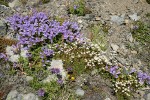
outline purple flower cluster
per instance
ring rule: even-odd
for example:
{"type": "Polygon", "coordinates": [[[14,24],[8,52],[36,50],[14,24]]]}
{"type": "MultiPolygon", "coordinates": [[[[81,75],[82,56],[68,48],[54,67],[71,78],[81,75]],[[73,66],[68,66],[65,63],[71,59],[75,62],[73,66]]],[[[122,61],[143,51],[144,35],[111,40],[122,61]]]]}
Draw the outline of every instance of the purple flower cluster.
{"type": "Polygon", "coordinates": [[[53,50],[49,49],[46,47],[42,47],[42,52],[40,52],[40,56],[42,60],[43,66],[50,65],[50,62],[53,56],[54,52],[53,50]]]}
{"type": "Polygon", "coordinates": [[[137,73],[138,78],[140,83],[143,84],[145,83],[143,82],[148,82],[146,83],[150,84],[150,76],[146,73],[140,71],[140,72],[137,73]]]}
{"type": "Polygon", "coordinates": [[[61,71],[57,68],[52,68],[50,69],[53,75],[54,74],[59,74],[60,72],[61,71]]]}
{"type": "Polygon", "coordinates": [[[56,74],[58,79],[57,82],[57,83],[62,85],[63,84],[62,75],[60,75],[60,69],[58,68],[51,68],[50,70],[52,74],[56,74]]]}
{"type": "Polygon", "coordinates": [[[43,47],[42,50],[41,54],[41,58],[44,58],[44,56],[49,57],[53,56],[54,52],[53,50],[46,48],[48,47],[43,47]]]}
{"type": "Polygon", "coordinates": [[[63,22],[62,25],[58,22],[54,20],[50,21],[45,13],[41,12],[37,13],[33,13],[33,15],[29,16],[22,16],[17,14],[9,18],[8,17],[8,22],[9,22],[11,27],[17,32],[19,33],[18,39],[19,37],[19,43],[26,47],[30,47],[37,44],[42,44],[53,43],[55,38],[59,35],[63,36],[59,38],[61,38],[67,42],[71,42],[76,40],[80,38],[80,34],[78,25],[75,23],[67,21],[63,22]]]}
{"type": "Polygon", "coordinates": [[[107,65],[106,67],[106,70],[110,72],[108,73],[110,73],[116,78],[118,78],[118,75],[122,73],[118,70],[120,68],[117,66],[111,66],[109,70],[107,65]]]}
{"type": "MultiPolygon", "coordinates": [[[[137,72],[138,71],[134,68],[130,68],[132,69],[128,70],[129,72],[128,71],[127,75],[131,75],[131,74],[135,73],[135,75],[136,75],[138,79],[140,84],[144,84],[145,83],[150,84],[150,75],[148,75],[148,74],[141,71],[137,72]]],[[[119,70],[119,67],[117,66],[111,66],[109,69],[108,66],[106,66],[106,71],[107,71],[111,74],[116,78],[118,78],[119,73],[120,74],[124,74],[125,73],[121,73],[119,70]]]]}

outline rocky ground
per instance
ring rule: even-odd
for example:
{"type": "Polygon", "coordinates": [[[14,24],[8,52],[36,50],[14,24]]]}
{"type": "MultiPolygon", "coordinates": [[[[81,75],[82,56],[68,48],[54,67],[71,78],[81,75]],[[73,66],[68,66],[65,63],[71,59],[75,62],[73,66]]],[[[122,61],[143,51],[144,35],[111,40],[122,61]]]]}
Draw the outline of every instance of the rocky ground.
{"type": "MultiPolygon", "coordinates": [[[[89,32],[89,26],[92,24],[102,23],[103,25],[107,25],[109,26],[107,38],[107,49],[105,52],[105,54],[113,65],[117,64],[120,66],[125,66],[129,67],[132,66],[136,68],[136,69],[140,69],[150,74],[150,51],[149,46],[143,47],[144,46],[139,47],[139,43],[134,39],[131,33],[131,29],[134,21],[140,20],[150,25],[150,18],[145,17],[146,13],[150,13],[150,5],[144,0],[86,0],[86,6],[93,12],[84,16],[80,16],[68,14],[67,9],[67,5],[71,4],[71,0],[52,0],[45,4],[40,4],[39,0],[31,0],[27,2],[23,5],[19,0],[13,0],[9,3],[9,7],[4,6],[0,4],[0,31],[1,29],[0,35],[6,37],[10,36],[11,31],[7,30],[7,27],[5,23],[7,17],[12,15],[15,13],[20,13],[25,15],[29,13],[32,9],[36,9],[37,11],[41,11],[45,12],[49,14],[51,19],[59,16],[65,19],[78,22],[82,31],[81,31],[87,38],[91,38],[91,32],[89,32]]],[[[8,99],[10,96],[14,96],[15,100],[21,100],[20,97],[25,96],[26,100],[38,100],[38,97],[32,93],[32,89],[27,85],[26,81],[31,78],[17,76],[11,77],[6,75],[6,80],[2,82],[3,86],[1,87],[1,91],[5,91],[5,96],[0,92],[0,96],[3,95],[3,97],[8,99]],[[20,80],[17,80],[19,77],[20,80]]],[[[90,84],[89,89],[86,90],[84,95],[83,100],[118,100],[113,95],[112,90],[109,86],[107,80],[103,80],[100,76],[94,75],[83,75],[78,79],[82,78],[87,79],[90,84]],[[104,98],[103,95],[105,95],[109,98],[104,98]],[[105,87],[107,88],[100,88],[105,87]]],[[[149,88],[138,91],[133,100],[150,100],[150,89],[149,88]]]]}

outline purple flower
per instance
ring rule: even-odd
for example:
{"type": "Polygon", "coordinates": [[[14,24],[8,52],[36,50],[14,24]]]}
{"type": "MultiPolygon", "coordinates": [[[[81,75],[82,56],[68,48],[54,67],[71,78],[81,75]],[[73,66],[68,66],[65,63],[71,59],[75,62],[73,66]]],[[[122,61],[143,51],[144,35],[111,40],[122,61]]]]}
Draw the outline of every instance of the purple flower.
{"type": "Polygon", "coordinates": [[[109,71],[109,69],[107,65],[106,64],[106,68],[105,66],[106,71],[109,71]]]}
{"type": "Polygon", "coordinates": [[[133,25],[133,30],[136,30],[140,27],[136,25],[134,27],[133,25]]]}
{"type": "Polygon", "coordinates": [[[137,73],[138,78],[140,83],[143,84],[145,83],[143,82],[147,82],[149,85],[150,81],[150,76],[146,73],[144,73],[141,71],[137,73]]]}
{"type": "Polygon", "coordinates": [[[43,89],[39,89],[38,92],[38,96],[39,96],[43,97],[45,93],[45,90],[43,89]]]}
{"type": "Polygon", "coordinates": [[[3,53],[0,53],[0,59],[4,59],[5,61],[9,61],[8,60],[7,56],[3,53]]]}
{"type": "Polygon", "coordinates": [[[130,72],[130,74],[136,72],[136,69],[134,68],[132,68],[130,72]]]}
{"type": "Polygon", "coordinates": [[[68,67],[67,70],[69,72],[73,70],[73,68],[72,67],[68,67]]]}
{"type": "Polygon", "coordinates": [[[0,59],[5,58],[7,56],[3,53],[0,53],[0,59]]]}
{"type": "Polygon", "coordinates": [[[17,67],[17,63],[15,61],[13,64],[14,69],[15,68],[17,67]]]}
{"type": "Polygon", "coordinates": [[[32,54],[30,53],[25,54],[28,56],[26,57],[32,57],[32,54]]]}
{"type": "Polygon", "coordinates": [[[75,10],[79,7],[77,5],[74,5],[74,10],[75,10]]]}
{"type": "Polygon", "coordinates": [[[63,84],[63,80],[60,79],[56,81],[60,84],[63,84]]]}
{"type": "Polygon", "coordinates": [[[47,56],[50,56],[54,54],[54,51],[49,49],[44,49],[43,53],[47,56]]]}
{"type": "Polygon", "coordinates": [[[113,66],[111,67],[109,72],[116,78],[118,78],[118,75],[122,72],[118,71],[118,69],[120,67],[117,66],[113,66]]]}
{"type": "Polygon", "coordinates": [[[61,71],[57,68],[52,68],[50,69],[53,74],[59,74],[60,72],[61,71]]]}

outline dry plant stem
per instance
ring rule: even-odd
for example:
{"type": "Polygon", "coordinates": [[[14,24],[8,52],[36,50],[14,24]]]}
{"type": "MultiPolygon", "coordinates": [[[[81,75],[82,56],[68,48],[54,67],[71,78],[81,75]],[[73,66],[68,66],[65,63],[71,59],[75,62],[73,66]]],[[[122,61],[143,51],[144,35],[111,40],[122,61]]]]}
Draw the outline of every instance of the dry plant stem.
{"type": "Polygon", "coordinates": [[[9,39],[1,37],[0,38],[0,52],[5,52],[6,45],[7,46],[16,45],[17,44],[17,40],[9,39]]]}

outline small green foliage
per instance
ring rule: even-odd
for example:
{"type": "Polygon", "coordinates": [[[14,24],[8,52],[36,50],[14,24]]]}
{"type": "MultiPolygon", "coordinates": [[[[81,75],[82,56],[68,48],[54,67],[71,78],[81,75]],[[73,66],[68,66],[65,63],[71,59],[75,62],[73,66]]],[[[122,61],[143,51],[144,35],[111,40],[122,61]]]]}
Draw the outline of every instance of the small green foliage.
{"type": "Polygon", "coordinates": [[[90,27],[90,28],[92,36],[91,35],[91,40],[94,44],[98,44],[99,45],[101,49],[105,51],[107,48],[107,44],[108,46],[107,41],[107,37],[108,29],[109,29],[108,25],[103,25],[99,23],[99,24],[94,25],[93,23],[90,27]]]}
{"type": "Polygon", "coordinates": [[[45,69],[39,61],[37,64],[36,60],[37,61],[38,58],[39,60],[39,57],[35,57],[36,61],[35,59],[34,62],[30,63],[32,62],[28,62],[30,61],[26,58],[21,57],[20,56],[19,61],[22,65],[23,70],[26,74],[35,78],[37,78],[38,81],[39,79],[39,81],[47,77],[47,76],[49,72],[50,71],[46,70],[45,69]]]}
{"type": "Polygon", "coordinates": [[[58,16],[57,15],[54,19],[59,22],[60,22],[61,25],[65,20],[64,18],[58,16]]]}
{"type": "Polygon", "coordinates": [[[84,0],[77,0],[75,1],[70,5],[69,6],[68,10],[70,14],[75,14],[79,16],[83,16],[88,13],[90,13],[90,11],[87,7],[86,9],[85,2],[84,0]]]}
{"type": "Polygon", "coordinates": [[[5,0],[0,0],[0,4],[3,5],[8,6],[8,2],[5,0]]]}
{"type": "Polygon", "coordinates": [[[146,17],[150,18],[150,13],[148,13],[147,12],[146,17]]]}
{"type": "Polygon", "coordinates": [[[150,0],[146,0],[148,4],[150,4],[150,0]]]}
{"type": "Polygon", "coordinates": [[[44,4],[50,2],[50,0],[42,0],[43,5],[44,4]]]}
{"type": "Polygon", "coordinates": [[[67,58],[64,64],[64,66],[70,66],[68,65],[73,66],[74,75],[77,76],[81,75],[82,74],[86,71],[86,67],[85,69],[86,64],[84,63],[83,59],[77,59],[71,62],[69,61],[67,61],[67,58]]]}
{"type": "Polygon", "coordinates": [[[117,99],[118,100],[131,100],[131,98],[121,93],[116,93],[117,99]]]}
{"type": "Polygon", "coordinates": [[[38,80],[35,78],[33,79],[35,80],[30,81],[30,86],[36,90],[37,91],[42,88],[43,89],[45,90],[45,95],[42,97],[41,98],[42,100],[46,100],[49,99],[47,100],[51,99],[50,100],[55,98],[56,100],[58,94],[56,93],[60,90],[61,86],[55,81],[52,81],[48,83],[43,83],[38,80]]]}
{"type": "Polygon", "coordinates": [[[43,100],[79,100],[81,99],[77,99],[79,98],[73,93],[74,91],[70,89],[72,85],[69,83],[65,84],[61,84],[63,85],[57,83],[56,81],[52,81],[48,83],[43,83],[35,78],[33,79],[35,80],[30,81],[30,86],[36,90],[34,91],[39,91],[37,90],[42,89],[46,92],[45,93],[43,97],[39,97],[43,100]]]}
{"type": "Polygon", "coordinates": [[[22,3],[22,5],[26,5],[28,1],[29,0],[20,0],[18,1],[22,3]]]}
{"type": "Polygon", "coordinates": [[[55,54],[54,58],[57,59],[62,59],[64,63],[64,66],[65,68],[72,67],[74,71],[75,76],[77,76],[83,73],[84,71],[85,73],[87,63],[85,62],[86,56],[88,60],[90,58],[88,54],[87,55],[83,54],[81,54],[85,52],[85,47],[79,47],[83,45],[73,43],[69,44],[59,44],[60,48],[61,46],[62,51],[60,52],[61,51],[57,52],[57,50],[58,49],[54,50],[58,53],[55,54]]]}
{"type": "Polygon", "coordinates": [[[148,24],[150,23],[146,24],[142,22],[139,21],[135,22],[132,30],[131,31],[134,38],[141,43],[145,45],[148,45],[150,42],[150,24],[148,24]]]}
{"type": "Polygon", "coordinates": [[[98,71],[101,76],[105,79],[111,79],[109,80],[113,81],[116,79],[109,73],[107,73],[109,72],[104,69],[105,68],[101,69],[99,67],[98,71]]]}

